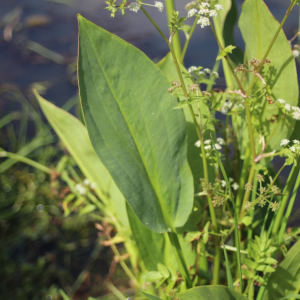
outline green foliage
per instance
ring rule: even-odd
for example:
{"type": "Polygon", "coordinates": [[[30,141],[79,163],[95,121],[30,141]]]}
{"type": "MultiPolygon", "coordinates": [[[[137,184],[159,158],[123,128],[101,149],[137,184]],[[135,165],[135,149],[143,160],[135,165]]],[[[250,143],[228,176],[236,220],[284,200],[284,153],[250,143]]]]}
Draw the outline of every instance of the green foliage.
{"type": "Polygon", "coordinates": [[[233,50],[237,47],[230,45],[228,46],[221,51],[217,57],[216,60],[219,60],[226,56],[227,54],[232,53],[232,49],[233,50]]]}
{"type": "Polygon", "coordinates": [[[196,300],[200,299],[207,300],[213,299],[224,300],[246,300],[247,298],[239,293],[227,287],[221,286],[202,286],[204,287],[199,287],[193,288],[183,293],[176,294],[176,297],[180,300],[196,300]]]}
{"type": "Polygon", "coordinates": [[[184,225],[191,211],[193,200],[192,176],[186,161],[186,149],[185,126],[182,111],[172,110],[176,103],[176,99],[170,99],[167,91],[168,82],[157,67],[140,51],[78,15],[80,32],[79,39],[79,83],[81,100],[84,114],[91,141],[96,152],[135,213],[146,226],[157,232],[165,232],[184,225]],[[140,83],[147,73],[147,80],[141,85],[140,83]],[[121,68],[123,72],[116,75],[116,71],[121,68]],[[132,65],[140,66],[133,70],[132,65]],[[149,138],[145,140],[145,132],[149,138]]]}
{"type": "MultiPolygon", "coordinates": [[[[261,73],[267,85],[271,87],[272,93],[268,96],[275,101],[278,99],[283,99],[292,106],[297,105],[299,92],[295,64],[290,46],[283,31],[281,30],[273,45],[267,57],[271,61],[270,65],[264,65],[261,73]]],[[[242,12],[240,17],[239,24],[246,46],[246,56],[249,63],[253,58],[262,59],[267,51],[279,25],[279,24],[274,18],[265,4],[262,0],[246,0],[242,7],[242,12]]],[[[283,118],[278,108],[275,104],[268,104],[266,96],[257,92],[251,94],[251,100],[248,100],[252,110],[252,123],[258,132],[263,135],[266,141],[268,140],[272,131],[279,122],[282,122],[268,145],[271,151],[279,149],[280,141],[285,138],[289,138],[296,122],[290,117],[283,118]]],[[[248,127],[245,121],[245,112],[243,114],[234,118],[234,121],[237,125],[238,129],[239,147],[241,150],[242,158],[248,145],[248,127]]],[[[262,87],[261,81],[256,79],[254,90],[256,91],[262,87]]],[[[253,78],[253,73],[249,73],[250,75],[248,80],[244,82],[247,91],[249,85],[247,82],[253,78]]],[[[258,136],[256,139],[258,146],[258,136]]]]}
{"type": "Polygon", "coordinates": [[[272,273],[268,281],[264,295],[262,300],[275,299],[280,299],[286,296],[294,295],[299,293],[300,271],[300,241],[298,241],[289,251],[286,255],[283,261],[279,264],[274,273],[272,273]]]}

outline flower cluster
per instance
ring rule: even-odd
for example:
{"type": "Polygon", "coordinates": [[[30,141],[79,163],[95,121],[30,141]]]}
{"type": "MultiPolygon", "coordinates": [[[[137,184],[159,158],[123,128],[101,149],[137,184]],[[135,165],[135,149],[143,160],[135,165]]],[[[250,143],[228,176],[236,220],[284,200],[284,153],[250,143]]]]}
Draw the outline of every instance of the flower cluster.
{"type": "Polygon", "coordinates": [[[213,5],[213,7],[210,3],[203,1],[195,1],[186,5],[186,8],[188,11],[187,17],[190,18],[194,16],[200,17],[199,18],[196,24],[198,24],[203,28],[210,25],[209,17],[217,17],[218,13],[217,12],[218,10],[222,10],[224,9],[222,5],[218,4],[213,5]]]}
{"type": "Polygon", "coordinates": [[[200,81],[211,77],[214,78],[219,78],[219,76],[218,72],[212,71],[208,68],[204,68],[200,66],[199,67],[193,66],[192,66],[188,68],[188,74],[192,80],[193,80],[198,83],[202,82],[200,81]]]}
{"type": "Polygon", "coordinates": [[[97,188],[97,184],[93,182],[91,183],[89,179],[86,178],[82,183],[80,183],[76,184],[75,189],[75,190],[79,192],[80,195],[86,195],[88,190],[88,188],[89,188],[93,190],[97,188]]]}
{"type": "MultiPolygon", "coordinates": [[[[224,139],[220,138],[217,138],[217,143],[214,144],[212,149],[211,140],[205,140],[204,143],[204,149],[208,151],[212,150],[214,147],[216,150],[220,150],[222,149],[221,145],[225,145],[225,143],[224,139]]],[[[201,146],[201,142],[199,139],[195,144],[196,147],[200,147],[201,146]]]]}
{"type": "Polygon", "coordinates": [[[276,102],[276,103],[280,110],[284,112],[283,113],[291,116],[296,120],[300,120],[300,108],[295,106],[292,106],[284,100],[282,99],[278,99],[276,102]]]}
{"type": "MultiPolygon", "coordinates": [[[[295,140],[291,141],[293,142],[293,145],[289,147],[289,150],[294,153],[297,154],[299,154],[300,152],[300,141],[295,139],[295,140]]],[[[287,139],[283,139],[280,144],[280,146],[287,146],[291,143],[290,140],[287,139]]]]}

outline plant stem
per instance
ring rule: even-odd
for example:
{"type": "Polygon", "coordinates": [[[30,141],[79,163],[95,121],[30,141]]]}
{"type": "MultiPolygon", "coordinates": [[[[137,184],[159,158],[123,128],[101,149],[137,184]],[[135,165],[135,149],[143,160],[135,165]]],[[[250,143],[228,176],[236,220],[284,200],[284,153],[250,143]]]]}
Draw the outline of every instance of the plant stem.
{"type": "Polygon", "coordinates": [[[291,191],[297,175],[298,175],[300,167],[300,159],[298,159],[297,164],[297,166],[293,166],[293,168],[291,171],[287,181],[285,187],[283,191],[283,196],[280,207],[277,214],[272,231],[272,235],[276,235],[277,234],[281,224],[282,224],[282,220],[283,216],[289,197],[290,191],[291,191]]]}
{"type": "MultiPolygon", "coordinates": [[[[177,31],[173,37],[172,40],[172,45],[173,45],[176,56],[176,57],[180,57],[182,56],[181,49],[181,45],[179,31],[177,31]]],[[[172,19],[173,11],[176,11],[175,8],[174,0],[165,0],[165,4],[166,8],[167,16],[169,24],[171,23],[172,19]]],[[[170,27],[170,34],[172,34],[171,30],[173,30],[170,27]]]]}
{"type": "Polygon", "coordinates": [[[126,297],[114,286],[111,282],[107,282],[106,286],[110,289],[113,294],[120,300],[126,300],[126,297]]]}
{"type": "Polygon", "coordinates": [[[174,253],[177,259],[177,261],[181,270],[182,275],[184,275],[186,282],[187,287],[190,288],[192,287],[192,283],[189,274],[182,251],[178,238],[176,233],[172,232],[168,232],[168,235],[171,243],[173,247],[175,253],[174,253]]]}
{"type": "Polygon", "coordinates": [[[285,231],[287,223],[293,208],[297,193],[298,188],[300,183],[300,174],[299,172],[294,187],[291,199],[290,199],[288,207],[285,215],[283,218],[280,230],[279,231],[277,242],[278,247],[279,246],[282,240],[283,235],[285,231]]]}
{"type": "MultiPolygon", "coordinates": [[[[256,195],[258,181],[257,179],[257,175],[259,172],[260,171],[256,170],[253,182],[253,191],[251,199],[251,202],[254,202],[256,195]]],[[[247,238],[248,241],[252,239],[253,231],[253,224],[252,222],[250,227],[248,227],[247,238]]],[[[254,217],[254,210],[251,210],[250,213],[251,218],[252,216],[252,221],[254,217]]]]}
{"type": "Polygon", "coordinates": [[[189,33],[185,43],[183,49],[180,59],[180,63],[183,64],[186,52],[191,38],[197,24],[197,22],[199,18],[200,17],[196,17],[189,33]]]}
{"type": "Polygon", "coordinates": [[[48,174],[50,174],[54,171],[47,167],[26,157],[13,153],[7,152],[0,148],[0,157],[7,157],[24,163],[42,171],[48,174]]]}
{"type": "MultiPolygon", "coordinates": [[[[203,135],[200,129],[201,123],[198,125],[193,108],[188,102],[188,95],[180,68],[172,45],[159,28],[151,17],[145,10],[142,6],[141,9],[149,20],[152,23],[169,46],[172,57],[178,74],[182,89],[192,117],[198,137],[201,142],[201,150],[203,165],[205,183],[209,183],[208,167],[207,162],[206,155],[204,147],[203,139],[203,135]]],[[[218,284],[219,279],[220,257],[219,238],[215,236],[215,254],[214,263],[213,280],[213,284],[218,284]]],[[[208,201],[209,209],[213,227],[214,232],[218,232],[217,220],[213,204],[211,195],[208,193],[207,197],[208,201]]],[[[187,269],[185,265],[184,269],[187,269]]]]}
{"type": "MultiPolygon", "coordinates": [[[[245,98],[245,103],[244,101],[246,111],[247,123],[248,124],[249,138],[251,143],[252,155],[253,160],[256,158],[255,143],[252,125],[251,120],[251,115],[250,108],[245,98]]],[[[239,79],[235,73],[235,72],[231,63],[227,55],[224,57],[235,79],[240,90],[244,95],[245,93],[245,92],[239,79]]],[[[211,22],[210,21],[210,26],[213,33],[216,39],[220,49],[221,52],[222,50],[223,52],[224,48],[221,43],[211,22]]],[[[250,95],[247,95],[247,99],[249,96],[250,95]]]]}

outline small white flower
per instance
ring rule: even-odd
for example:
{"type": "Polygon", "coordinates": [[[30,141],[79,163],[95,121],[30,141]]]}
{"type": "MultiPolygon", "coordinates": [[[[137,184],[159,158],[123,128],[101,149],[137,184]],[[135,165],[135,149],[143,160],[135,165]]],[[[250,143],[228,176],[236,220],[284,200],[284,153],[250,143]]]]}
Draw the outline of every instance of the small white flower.
{"type": "Polygon", "coordinates": [[[300,112],[300,108],[295,106],[292,106],[292,110],[297,111],[295,112],[300,112]]]}
{"type": "Polygon", "coordinates": [[[86,186],[89,186],[90,184],[90,180],[86,178],[83,182],[86,186]]]}
{"type": "Polygon", "coordinates": [[[197,75],[200,76],[201,76],[205,75],[205,72],[203,71],[199,71],[197,75]]]}
{"type": "Polygon", "coordinates": [[[282,99],[279,99],[276,101],[284,105],[286,102],[286,101],[282,99]]]}
{"type": "Polygon", "coordinates": [[[229,182],[233,182],[235,180],[233,178],[229,177],[228,180],[229,178],[229,182]]]}
{"type": "Polygon", "coordinates": [[[209,15],[211,17],[217,17],[218,14],[216,10],[210,10],[209,15]]]}
{"type": "Polygon", "coordinates": [[[195,146],[199,148],[201,145],[201,141],[199,139],[195,144],[195,146]]]}
{"type": "Polygon", "coordinates": [[[203,71],[208,74],[211,74],[211,70],[209,68],[205,68],[203,71]]]}
{"type": "Polygon", "coordinates": [[[286,103],[288,104],[285,104],[285,109],[288,111],[292,110],[291,109],[291,108],[290,104],[286,103]]]}
{"type": "Polygon", "coordinates": [[[97,184],[94,182],[92,182],[90,186],[91,189],[95,190],[97,188],[97,184]]]}
{"type": "Polygon", "coordinates": [[[289,144],[290,141],[287,139],[283,139],[280,144],[280,146],[283,146],[289,144]]]}
{"type": "Polygon", "coordinates": [[[296,111],[294,112],[293,113],[293,118],[296,120],[300,120],[300,112],[296,111]]]}
{"type": "Polygon", "coordinates": [[[203,8],[199,10],[198,14],[209,14],[210,10],[208,9],[203,8]]]}
{"type": "Polygon", "coordinates": [[[214,71],[210,74],[216,78],[219,78],[219,76],[218,72],[214,71]]]}
{"type": "Polygon", "coordinates": [[[226,187],[226,181],[225,180],[221,180],[221,183],[222,187],[226,187]]]}
{"type": "Polygon", "coordinates": [[[219,4],[217,4],[213,6],[217,9],[215,10],[224,10],[223,6],[219,4]]]}
{"type": "Polygon", "coordinates": [[[237,190],[239,188],[239,184],[235,182],[231,185],[234,190],[237,190]]]}
{"type": "Polygon", "coordinates": [[[193,8],[194,9],[189,10],[188,13],[187,17],[190,18],[194,16],[196,13],[197,15],[197,10],[193,8]]]}
{"type": "Polygon", "coordinates": [[[197,70],[197,67],[195,66],[190,66],[192,67],[188,68],[188,73],[190,73],[190,74],[197,70]]]}
{"type": "Polygon", "coordinates": [[[204,2],[200,5],[204,8],[206,7],[209,8],[210,6],[210,4],[206,2],[204,2]]]}
{"type": "Polygon", "coordinates": [[[208,145],[203,148],[206,150],[210,150],[211,149],[211,145],[208,145]]]}
{"type": "Polygon", "coordinates": [[[217,144],[214,144],[216,150],[221,150],[222,148],[220,144],[216,143],[217,144]]]}
{"type": "Polygon", "coordinates": [[[205,28],[203,27],[208,26],[210,25],[209,20],[209,18],[204,17],[200,17],[197,23],[198,24],[202,27],[200,28],[205,28]]]}
{"type": "Polygon", "coordinates": [[[155,1],[154,4],[155,7],[158,8],[158,11],[161,12],[163,11],[164,6],[162,2],[155,1]]]}
{"type": "Polygon", "coordinates": [[[296,152],[296,148],[293,146],[289,148],[292,152],[296,152]]]}
{"type": "Polygon", "coordinates": [[[211,142],[211,140],[206,140],[205,139],[204,144],[210,144],[211,142]]]}
{"type": "Polygon", "coordinates": [[[293,140],[294,144],[300,144],[300,141],[298,140],[293,140]]]}
{"type": "Polygon", "coordinates": [[[136,2],[132,2],[134,3],[131,3],[128,7],[129,10],[134,12],[137,13],[138,11],[139,9],[140,11],[140,4],[136,2]]]}
{"type": "Polygon", "coordinates": [[[219,137],[218,136],[217,141],[220,145],[225,145],[225,142],[223,138],[219,137]]]}
{"type": "Polygon", "coordinates": [[[80,184],[77,184],[75,187],[75,189],[80,193],[78,194],[85,195],[87,190],[85,190],[87,189],[80,184]]]}
{"type": "Polygon", "coordinates": [[[294,58],[298,58],[300,54],[299,52],[300,51],[296,49],[292,51],[293,56],[294,58]]]}

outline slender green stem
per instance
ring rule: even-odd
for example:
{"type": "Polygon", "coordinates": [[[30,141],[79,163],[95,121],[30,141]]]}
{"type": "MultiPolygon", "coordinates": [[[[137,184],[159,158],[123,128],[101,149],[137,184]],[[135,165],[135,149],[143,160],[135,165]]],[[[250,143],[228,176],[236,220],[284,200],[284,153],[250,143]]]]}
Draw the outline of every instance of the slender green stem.
{"type": "Polygon", "coordinates": [[[114,286],[111,282],[107,282],[106,285],[116,297],[120,300],[126,300],[126,297],[114,286]]]}
{"type": "MultiPolygon", "coordinates": [[[[245,105],[247,121],[249,134],[249,138],[251,143],[252,155],[253,159],[257,158],[256,157],[255,144],[254,136],[251,119],[251,115],[250,108],[247,102],[247,99],[245,99],[244,103],[245,105]]],[[[236,81],[241,92],[245,95],[245,92],[241,83],[239,79],[235,73],[234,69],[227,55],[224,57],[236,81]]],[[[210,26],[213,33],[216,39],[220,49],[221,52],[222,50],[223,52],[224,48],[222,45],[211,22],[210,21],[210,26]]],[[[248,94],[246,98],[250,96],[248,94]]]]}
{"type": "Polygon", "coordinates": [[[294,187],[291,199],[290,199],[287,210],[284,217],[283,218],[280,230],[279,231],[277,242],[278,247],[279,246],[282,240],[283,235],[286,229],[286,227],[287,223],[292,211],[296,197],[298,189],[300,182],[300,174],[299,172],[294,187]]]}
{"type": "MultiPolygon", "coordinates": [[[[253,203],[256,197],[257,186],[258,184],[257,175],[259,172],[260,171],[256,170],[253,182],[253,191],[251,199],[252,204],[253,203]]],[[[250,223],[252,224],[248,227],[247,238],[248,241],[252,239],[253,233],[253,223],[250,223]]],[[[254,210],[250,210],[250,216],[252,217],[252,221],[254,217],[254,210]]]]}
{"type": "Polygon", "coordinates": [[[239,215],[241,209],[242,201],[244,193],[244,187],[246,183],[247,177],[249,173],[249,169],[251,160],[251,148],[249,147],[247,147],[244,160],[243,162],[243,166],[242,171],[240,177],[239,184],[239,188],[236,200],[236,204],[237,214],[239,215]]]}
{"type": "MultiPolygon", "coordinates": [[[[181,57],[182,53],[181,52],[181,45],[179,32],[178,30],[172,38],[172,43],[176,56],[177,57],[181,57]]],[[[167,13],[168,23],[170,24],[172,20],[173,11],[176,11],[175,7],[174,0],[165,0],[166,11],[167,13]]],[[[170,34],[172,34],[171,30],[173,30],[170,27],[170,34]]]]}
{"type": "Polygon", "coordinates": [[[176,249],[175,253],[174,253],[177,259],[177,261],[181,270],[181,272],[184,276],[186,280],[187,287],[190,288],[192,287],[192,283],[189,274],[182,251],[178,238],[176,233],[172,232],[168,232],[168,234],[169,238],[174,250],[176,249]]]}
{"type": "MultiPolygon", "coordinates": [[[[152,23],[169,46],[172,57],[177,71],[183,92],[185,98],[187,102],[188,102],[188,95],[186,87],[183,78],[174,50],[171,44],[168,39],[167,39],[151,17],[145,10],[142,6],[141,9],[149,20],[152,23]]],[[[194,111],[191,105],[188,103],[188,105],[198,137],[201,142],[201,151],[203,163],[205,182],[209,184],[208,166],[204,146],[203,139],[203,135],[200,129],[201,124],[198,126],[194,111]]],[[[213,284],[218,284],[219,278],[220,256],[219,239],[217,236],[215,239],[215,256],[214,263],[213,280],[213,284]]],[[[209,193],[207,196],[212,223],[214,232],[218,232],[217,220],[214,207],[212,202],[212,198],[209,193]]],[[[188,278],[188,273],[186,275],[188,278]]]]}
{"type": "Polygon", "coordinates": [[[43,165],[28,158],[14,153],[7,152],[0,148],[0,157],[7,157],[24,163],[42,171],[48,174],[52,174],[50,173],[54,171],[43,165]]]}
{"type": "Polygon", "coordinates": [[[182,53],[180,59],[180,63],[182,63],[183,64],[186,52],[190,41],[196,26],[199,19],[199,17],[196,17],[189,33],[184,45],[182,53]]]}
{"type": "Polygon", "coordinates": [[[272,231],[272,235],[276,235],[277,234],[281,224],[282,224],[282,220],[283,216],[289,197],[290,191],[291,191],[297,175],[298,175],[300,167],[300,159],[298,159],[297,164],[297,166],[293,166],[283,191],[283,196],[281,202],[281,204],[276,217],[272,231]]]}
{"type": "MultiPolygon", "coordinates": [[[[245,210],[244,205],[245,207],[245,205],[249,199],[251,192],[250,190],[246,190],[244,197],[243,202],[241,209],[240,218],[241,219],[244,214],[245,210]]],[[[255,170],[256,163],[253,163],[251,167],[250,173],[248,179],[248,183],[251,183],[252,184],[254,178],[255,170]]]]}

